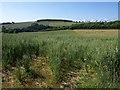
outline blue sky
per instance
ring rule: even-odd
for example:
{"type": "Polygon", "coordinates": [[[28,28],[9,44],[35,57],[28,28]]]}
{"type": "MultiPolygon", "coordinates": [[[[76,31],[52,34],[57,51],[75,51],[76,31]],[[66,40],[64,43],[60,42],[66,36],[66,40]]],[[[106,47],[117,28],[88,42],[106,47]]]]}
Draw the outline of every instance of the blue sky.
{"type": "Polygon", "coordinates": [[[29,21],[33,21],[39,19],[54,18],[63,19],[80,20],[117,20],[118,18],[118,3],[116,2],[55,2],[44,2],[46,3],[40,2],[5,2],[3,3],[2,4],[2,11],[0,13],[2,16],[0,20],[3,20],[1,22],[9,22],[13,21],[16,22],[29,21]]]}

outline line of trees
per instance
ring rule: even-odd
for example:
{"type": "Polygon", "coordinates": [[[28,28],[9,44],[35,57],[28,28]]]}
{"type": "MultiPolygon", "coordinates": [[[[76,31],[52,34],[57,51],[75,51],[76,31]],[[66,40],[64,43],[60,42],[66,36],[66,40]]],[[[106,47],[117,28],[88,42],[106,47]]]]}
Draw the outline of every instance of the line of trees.
{"type": "Polygon", "coordinates": [[[56,19],[44,19],[40,20],[37,20],[37,22],[46,21],[56,21],[69,22],[74,22],[72,20],[68,20],[56,19]]]}
{"type": "Polygon", "coordinates": [[[46,21],[56,21],[69,22],[74,22],[72,20],[68,20],[56,19],[44,19],[40,20],[37,20],[37,22],[46,21]]]}
{"type": "Polygon", "coordinates": [[[84,23],[72,24],[70,27],[70,29],[120,29],[120,21],[117,21],[113,22],[88,22],[84,23]]]}
{"type": "Polygon", "coordinates": [[[15,24],[15,22],[2,22],[4,23],[0,23],[0,25],[4,25],[11,24],[15,24]]]}

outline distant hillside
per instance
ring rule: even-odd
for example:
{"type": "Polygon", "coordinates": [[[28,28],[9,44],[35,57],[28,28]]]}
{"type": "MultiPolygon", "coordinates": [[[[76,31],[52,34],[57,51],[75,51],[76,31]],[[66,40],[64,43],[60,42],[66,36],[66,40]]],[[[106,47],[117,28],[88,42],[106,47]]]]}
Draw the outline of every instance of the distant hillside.
{"type": "Polygon", "coordinates": [[[75,22],[68,20],[52,19],[42,19],[44,20],[39,20],[31,22],[25,22],[17,23],[11,22],[13,23],[6,22],[8,23],[2,23],[2,32],[7,33],[11,33],[26,32],[31,32],[46,31],[61,30],[68,30],[73,29],[71,30],[78,29],[120,29],[120,21],[104,22],[75,22]]]}
{"type": "Polygon", "coordinates": [[[60,27],[65,26],[69,26],[73,24],[74,24],[74,22],[70,20],[66,20],[54,19],[41,19],[43,20],[39,20],[31,22],[27,22],[13,23],[8,22],[6,23],[2,23],[3,27],[4,25],[6,29],[10,29],[21,28],[19,29],[29,27],[32,23],[36,23],[40,25],[51,26],[60,27]]]}

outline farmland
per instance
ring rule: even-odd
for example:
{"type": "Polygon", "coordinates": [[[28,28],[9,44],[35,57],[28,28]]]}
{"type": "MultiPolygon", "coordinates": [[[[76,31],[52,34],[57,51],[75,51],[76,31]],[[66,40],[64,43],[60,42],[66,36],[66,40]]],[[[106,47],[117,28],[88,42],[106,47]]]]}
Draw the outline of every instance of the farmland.
{"type": "Polygon", "coordinates": [[[117,68],[115,63],[118,61],[118,30],[97,30],[93,29],[95,30],[61,30],[57,31],[41,32],[27,32],[15,34],[2,33],[2,63],[3,73],[2,82],[3,88],[20,87],[27,87],[34,88],[36,87],[41,88],[52,87],[63,88],[69,88],[67,87],[74,88],[74,87],[81,88],[113,88],[120,87],[120,85],[118,82],[118,78],[116,74],[115,73],[117,68]]]}

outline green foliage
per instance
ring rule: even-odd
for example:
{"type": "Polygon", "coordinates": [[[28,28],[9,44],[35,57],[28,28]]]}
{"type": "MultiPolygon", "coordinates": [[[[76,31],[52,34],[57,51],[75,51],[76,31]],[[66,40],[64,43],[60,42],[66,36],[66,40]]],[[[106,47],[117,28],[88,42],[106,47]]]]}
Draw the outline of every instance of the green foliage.
{"type": "Polygon", "coordinates": [[[23,55],[22,61],[23,59],[23,64],[25,71],[26,75],[31,78],[37,78],[38,77],[38,73],[37,75],[36,72],[34,70],[30,69],[30,65],[31,59],[29,55],[23,55]]]}
{"type": "MultiPolygon", "coordinates": [[[[33,41],[26,40],[22,40],[22,39],[19,41],[18,41],[14,38],[16,41],[16,43],[12,43],[11,41],[11,44],[5,43],[7,41],[3,41],[3,47],[2,46],[3,54],[2,53],[3,58],[4,68],[7,68],[9,66],[14,66],[12,67],[17,66],[15,65],[19,62],[21,65],[23,62],[23,60],[21,60],[25,58],[26,60],[26,58],[22,56],[27,55],[29,55],[32,59],[31,55],[39,55],[39,47],[38,49],[39,44],[33,41]]],[[[4,35],[3,37],[3,40],[7,37],[4,38],[4,35]]],[[[26,62],[28,62],[27,60],[26,62]]]]}
{"type": "Polygon", "coordinates": [[[21,83],[22,81],[22,74],[19,67],[18,67],[16,71],[15,70],[15,74],[18,81],[19,80],[21,83]]]}
{"type": "MultiPolygon", "coordinates": [[[[91,36],[84,36],[81,34],[76,34],[75,31],[53,31],[49,32],[29,33],[9,34],[3,34],[3,53],[2,55],[3,59],[4,67],[8,67],[16,66],[16,63],[19,62],[24,65],[26,71],[30,77],[34,78],[38,77],[34,71],[30,70],[29,61],[32,57],[32,55],[36,55],[44,58],[48,57],[48,61],[51,68],[55,77],[56,81],[58,81],[62,80],[64,75],[64,71],[68,71],[72,68],[77,66],[75,65],[78,65],[82,68],[85,64],[85,68],[89,73],[88,65],[95,70],[98,74],[97,76],[102,83],[100,86],[103,87],[110,87],[111,83],[116,84],[112,78],[116,78],[115,77],[112,72],[115,72],[113,68],[115,67],[117,68],[115,64],[112,64],[116,61],[118,61],[118,53],[117,49],[118,49],[117,45],[118,39],[117,37],[113,35],[107,36],[99,36],[95,35],[91,36]]],[[[18,74],[18,79],[20,79],[19,75],[18,74]]],[[[96,82],[98,86],[100,84],[96,82]]]]}
{"type": "Polygon", "coordinates": [[[30,57],[27,55],[23,55],[23,59],[22,57],[23,61],[23,64],[26,72],[27,74],[30,70],[30,57]]]}
{"type": "Polygon", "coordinates": [[[27,74],[29,75],[27,76],[34,79],[38,77],[40,75],[36,74],[37,73],[33,70],[30,70],[27,74]]]}
{"type": "Polygon", "coordinates": [[[81,22],[83,23],[72,24],[70,27],[70,29],[116,29],[120,28],[119,25],[120,27],[120,21],[115,21],[113,22],[87,22],[85,23],[81,22]]]}

